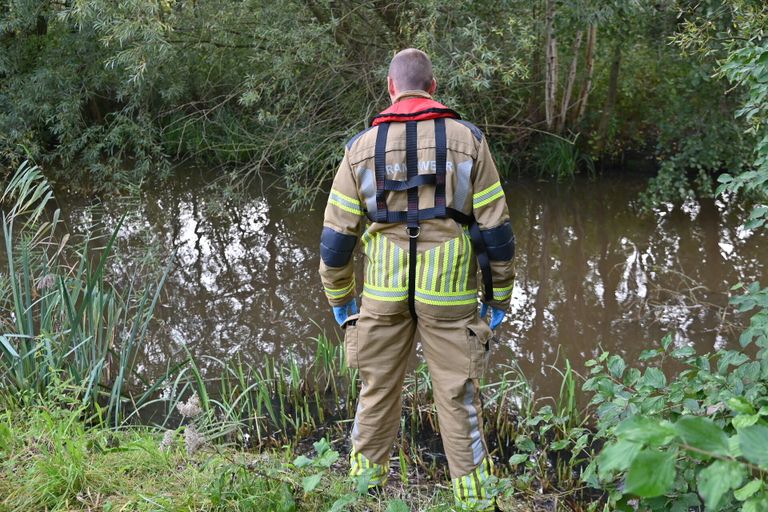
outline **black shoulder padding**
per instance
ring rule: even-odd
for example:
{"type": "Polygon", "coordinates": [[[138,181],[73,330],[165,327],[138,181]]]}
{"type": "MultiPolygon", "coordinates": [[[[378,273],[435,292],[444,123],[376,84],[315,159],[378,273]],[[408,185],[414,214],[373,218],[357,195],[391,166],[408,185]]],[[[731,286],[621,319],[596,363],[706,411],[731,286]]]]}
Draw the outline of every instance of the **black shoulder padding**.
{"type": "Polygon", "coordinates": [[[352,137],[346,144],[346,149],[350,149],[351,147],[359,138],[373,127],[371,126],[361,131],[352,137]]]}
{"type": "Polygon", "coordinates": [[[357,241],[357,236],[340,233],[328,227],[324,227],[321,235],[320,252],[321,258],[328,267],[342,267],[346,265],[352,257],[352,253],[357,241]]]}
{"type": "Polygon", "coordinates": [[[505,222],[497,227],[485,230],[481,230],[482,237],[490,260],[497,261],[507,261],[513,259],[515,254],[515,238],[511,226],[509,222],[505,222]]]}
{"type": "Polygon", "coordinates": [[[482,141],[484,136],[482,131],[474,124],[464,120],[456,120],[460,123],[470,129],[473,135],[478,141],[482,141]]]}

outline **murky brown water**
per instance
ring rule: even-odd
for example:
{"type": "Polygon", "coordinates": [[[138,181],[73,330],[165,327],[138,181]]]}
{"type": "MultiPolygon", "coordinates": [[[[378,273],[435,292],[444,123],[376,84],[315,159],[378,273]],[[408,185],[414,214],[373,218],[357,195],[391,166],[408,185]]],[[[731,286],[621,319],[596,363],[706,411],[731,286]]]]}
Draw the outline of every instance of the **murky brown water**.
{"type": "MultiPolygon", "coordinates": [[[[501,343],[493,355],[497,365],[516,360],[537,390],[556,394],[559,383],[548,366],[567,356],[577,370],[603,348],[632,359],[670,332],[678,345],[691,344],[703,352],[735,341],[733,315],[723,315],[729,286],[735,282],[759,279],[768,260],[767,239],[738,227],[747,215],[741,206],[716,200],[689,201],[682,208],[662,207],[647,216],[636,213],[636,197],[644,185],[644,178],[613,175],[595,181],[577,180],[572,186],[512,181],[505,186],[517,240],[517,281],[511,314],[498,333],[501,343]]],[[[245,200],[203,190],[210,175],[195,175],[180,179],[161,190],[147,191],[139,201],[108,200],[95,209],[60,196],[59,201],[72,229],[90,219],[114,226],[122,212],[129,213],[121,233],[117,266],[129,271],[146,256],[148,246],[156,245],[160,259],[175,250],[178,258],[165,288],[157,326],[141,365],[148,374],[162,374],[169,360],[179,360],[184,345],[199,359],[206,355],[224,359],[236,356],[256,365],[265,358],[312,360],[316,335],[324,330],[334,339],[338,333],[324,297],[317,271],[319,263],[318,244],[324,201],[312,210],[292,214],[286,207],[284,194],[276,187],[259,187],[245,200]]]]}

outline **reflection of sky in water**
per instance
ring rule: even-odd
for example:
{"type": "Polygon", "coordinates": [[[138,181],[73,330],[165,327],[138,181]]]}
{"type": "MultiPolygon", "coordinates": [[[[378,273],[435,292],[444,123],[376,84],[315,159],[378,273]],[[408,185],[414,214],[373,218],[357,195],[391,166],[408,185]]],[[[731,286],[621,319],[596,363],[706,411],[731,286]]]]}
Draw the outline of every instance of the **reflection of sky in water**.
{"type": "MultiPolygon", "coordinates": [[[[746,215],[739,207],[720,200],[686,201],[679,209],[665,203],[643,217],[633,207],[644,181],[623,176],[576,182],[572,188],[538,183],[510,183],[505,186],[517,240],[517,284],[512,297],[511,314],[498,333],[502,343],[493,357],[500,363],[517,360],[535,387],[554,394],[560,385],[547,366],[567,356],[577,370],[583,369],[583,361],[598,354],[601,348],[624,354],[630,361],[669,332],[678,346],[694,344],[702,352],[725,346],[735,337],[720,318],[730,284],[760,278],[768,249],[765,240],[738,226],[746,215]]],[[[280,192],[274,189],[237,200],[203,190],[201,178],[188,178],[164,190],[147,192],[141,203],[108,202],[90,211],[82,206],[64,208],[70,227],[93,222],[114,225],[123,211],[127,211],[113,268],[124,273],[136,272],[148,245],[157,244],[160,263],[176,250],[176,262],[164,291],[151,341],[142,359],[142,368],[157,375],[165,371],[168,362],[183,357],[183,345],[207,366],[209,356],[221,359],[236,357],[256,366],[266,358],[312,360],[315,338],[323,329],[334,339],[338,336],[317,275],[319,260],[317,248],[322,222],[322,204],[309,211],[290,213],[280,192]]]]}

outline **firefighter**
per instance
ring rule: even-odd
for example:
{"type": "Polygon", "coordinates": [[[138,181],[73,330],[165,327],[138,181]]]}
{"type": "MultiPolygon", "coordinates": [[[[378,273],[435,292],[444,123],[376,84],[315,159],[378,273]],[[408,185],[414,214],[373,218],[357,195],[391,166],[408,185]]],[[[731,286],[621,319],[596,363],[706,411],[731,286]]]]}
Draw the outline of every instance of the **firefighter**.
{"type": "Polygon", "coordinates": [[[447,457],[457,507],[475,510],[495,510],[487,483],[494,467],[484,438],[479,382],[486,364],[492,332],[503,321],[513,289],[514,239],[504,192],[484,134],[452,110],[432,99],[437,86],[428,55],[412,47],[397,53],[391,61],[386,85],[393,105],[373,118],[370,127],[348,141],[326,205],[321,241],[320,277],[337,322],[345,329],[345,347],[348,365],[359,370],[361,389],[351,435],[351,476],[368,474],[370,487],[386,483],[391,453],[400,422],[402,385],[417,334],[432,378],[442,440],[447,457]],[[358,311],[353,254],[359,239],[364,257],[362,301],[358,311]],[[491,312],[490,324],[484,319],[489,308],[491,312]]]}

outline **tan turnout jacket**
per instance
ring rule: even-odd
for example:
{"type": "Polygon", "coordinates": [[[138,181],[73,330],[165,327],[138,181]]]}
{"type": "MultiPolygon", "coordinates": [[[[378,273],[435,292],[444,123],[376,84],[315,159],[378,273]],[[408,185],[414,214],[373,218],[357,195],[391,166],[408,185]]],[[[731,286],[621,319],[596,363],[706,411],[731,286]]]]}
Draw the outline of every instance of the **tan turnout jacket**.
{"type": "MultiPolygon", "coordinates": [[[[376,189],[374,158],[378,126],[374,126],[357,135],[346,145],[344,157],[335,176],[324,216],[324,230],[335,240],[342,240],[341,253],[361,239],[365,263],[362,293],[366,307],[381,313],[397,313],[407,310],[408,250],[409,239],[404,224],[371,223],[367,215],[376,210],[376,189]]],[[[415,297],[418,314],[438,318],[458,318],[477,306],[478,290],[477,265],[467,228],[452,219],[431,219],[422,222],[418,245],[416,292],[415,297]]],[[[492,233],[509,220],[509,212],[498,173],[485,138],[479,129],[467,122],[449,118],[445,120],[447,144],[446,183],[446,206],[474,216],[482,232],[492,233]]],[[[353,259],[322,257],[319,271],[330,305],[344,305],[357,295],[353,259]]],[[[513,260],[491,260],[493,283],[493,298],[481,291],[481,301],[505,310],[509,305],[514,279],[513,260]]],[[[387,179],[406,180],[405,123],[394,122],[390,124],[386,148],[387,179]]],[[[418,121],[418,174],[435,174],[435,137],[434,120],[418,121]]],[[[407,211],[407,192],[388,191],[386,200],[389,211],[407,211]]],[[[434,207],[434,185],[426,185],[419,188],[419,208],[434,207]]],[[[419,96],[430,98],[424,91],[407,91],[396,100],[419,96]]],[[[333,255],[339,247],[323,247],[333,255]]]]}

